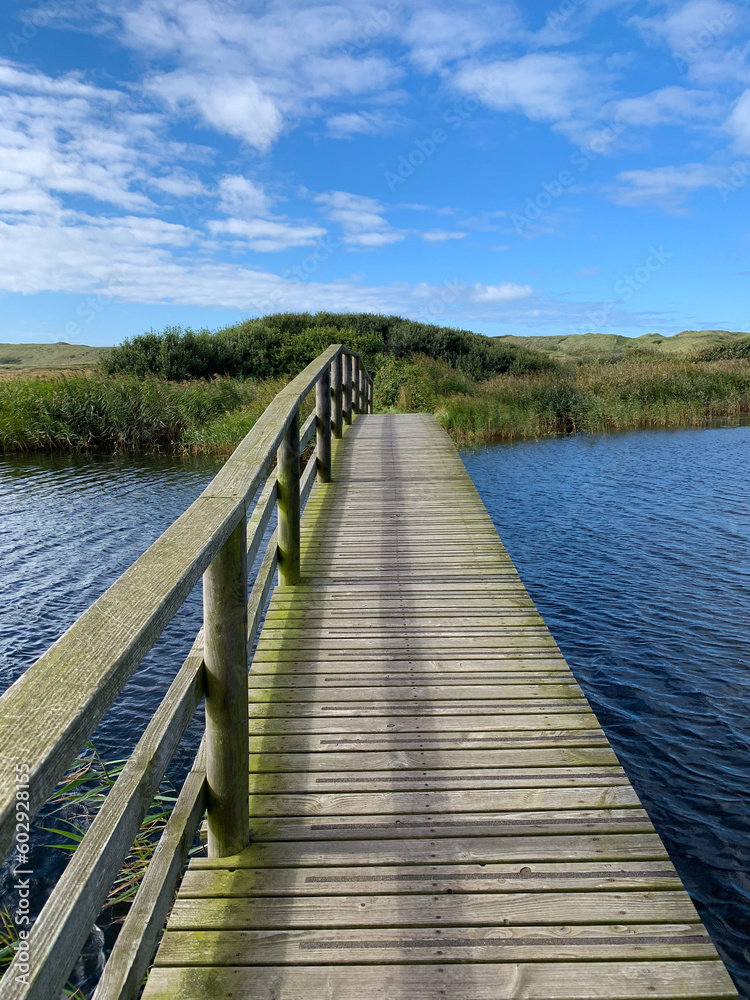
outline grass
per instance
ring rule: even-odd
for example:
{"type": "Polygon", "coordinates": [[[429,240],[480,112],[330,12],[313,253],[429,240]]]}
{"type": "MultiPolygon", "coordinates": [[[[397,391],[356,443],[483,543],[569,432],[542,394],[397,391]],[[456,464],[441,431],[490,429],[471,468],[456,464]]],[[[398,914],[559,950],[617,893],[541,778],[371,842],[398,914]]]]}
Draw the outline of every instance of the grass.
{"type": "Polygon", "coordinates": [[[734,418],[750,412],[750,363],[745,361],[697,362],[673,358],[627,359],[615,365],[588,365],[577,367],[564,375],[496,379],[474,386],[470,393],[449,395],[439,399],[431,410],[458,444],[477,444],[503,440],[537,438],[575,432],[596,433],[660,427],[700,426],[715,418],[734,418]]]}
{"type": "MultiPolygon", "coordinates": [[[[750,338],[711,331],[668,338],[673,344],[659,351],[652,334],[621,351],[618,337],[606,338],[611,351],[594,358],[581,354],[564,363],[548,359],[537,366],[533,350],[505,355],[482,342],[481,365],[466,347],[472,335],[448,330],[437,356],[401,351],[399,336],[415,342],[430,331],[416,324],[401,332],[392,324],[388,351],[373,351],[369,364],[375,372],[375,406],[378,411],[432,412],[458,444],[469,444],[579,432],[595,433],[644,427],[697,426],[717,417],[736,417],[750,412],[750,338]],[[675,349],[675,342],[703,349],[690,353],[675,349]],[[487,378],[487,371],[501,365],[503,373],[487,378]],[[647,339],[650,346],[636,346],[647,339]]],[[[218,377],[172,381],[153,374],[143,375],[97,371],[0,380],[0,453],[55,451],[115,453],[150,453],[228,457],[293,373],[337,334],[335,328],[327,326],[288,335],[285,350],[296,350],[292,372],[265,379],[218,377]]],[[[161,340],[157,334],[146,338],[149,349],[192,350],[190,338],[170,334],[161,340]]],[[[265,354],[267,370],[275,370],[271,355],[265,354]]]]}
{"type": "Polygon", "coordinates": [[[89,368],[97,367],[110,349],[103,347],[95,347],[58,342],[50,344],[0,344],[0,370],[42,369],[89,368]]]}
{"type": "Polygon", "coordinates": [[[17,378],[0,383],[0,453],[39,451],[166,453],[224,454],[244,428],[248,429],[281,387],[282,382],[264,383],[223,379],[175,383],[151,377],[109,376],[97,373],[64,375],[42,378],[17,378]]]}

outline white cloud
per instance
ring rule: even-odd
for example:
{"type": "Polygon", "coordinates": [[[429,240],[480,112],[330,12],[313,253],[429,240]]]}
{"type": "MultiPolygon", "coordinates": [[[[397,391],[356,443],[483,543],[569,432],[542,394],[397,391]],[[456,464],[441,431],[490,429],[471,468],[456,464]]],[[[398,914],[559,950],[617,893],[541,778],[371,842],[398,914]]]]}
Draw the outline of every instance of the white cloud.
{"type": "Polygon", "coordinates": [[[220,179],[218,187],[219,199],[218,209],[229,215],[244,218],[267,214],[270,210],[270,200],[262,186],[241,175],[226,175],[220,179]]]}
{"type": "Polygon", "coordinates": [[[466,238],[467,232],[456,231],[436,230],[431,230],[420,234],[423,240],[430,242],[440,242],[450,240],[456,240],[466,238]]]}
{"type": "Polygon", "coordinates": [[[353,247],[372,248],[404,240],[404,235],[392,229],[384,215],[385,207],[377,199],[342,191],[333,191],[314,195],[313,200],[323,208],[330,220],[339,224],[344,231],[343,242],[353,247]]]}
{"type": "Polygon", "coordinates": [[[152,95],[165,101],[170,108],[198,116],[204,124],[243,140],[260,151],[265,151],[275,142],[283,128],[283,116],[275,101],[263,92],[255,80],[248,76],[237,78],[233,76],[211,76],[183,70],[151,77],[145,86],[152,95]]]}
{"type": "Polygon", "coordinates": [[[294,247],[312,245],[326,234],[326,230],[320,227],[299,225],[271,219],[230,219],[226,220],[210,220],[206,226],[213,235],[225,234],[239,238],[251,249],[261,252],[272,252],[285,250],[294,247]]]}
{"type": "Polygon", "coordinates": [[[348,139],[356,135],[368,135],[372,136],[387,135],[398,129],[402,128],[407,124],[407,120],[398,114],[389,114],[382,111],[360,111],[338,114],[329,119],[327,123],[328,134],[333,138],[342,139],[348,139]]]}
{"type": "Polygon", "coordinates": [[[717,167],[698,163],[684,165],[625,171],[618,175],[619,185],[611,192],[611,199],[618,204],[625,206],[657,206],[673,214],[681,214],[684,210],[683,206],[688,197],[700,188],[714,185],[719,182],[724,172],[717,167]]]}
{"type": "Polygon", "coordinates": [[[726,124],[727,129],[733,135],[735,148],[739,151],[745,153],[750,153],[750,89],[746,89],[736,101],[726,124]]]}
{"type": "Polygon", "coordinates": [[[478,303],[488,303],[497,304],[526,298],[532,294],[532,288],[528,285],[522,285],[512,282],[502,282],[496,285],[489,285],[475,284],[470,288],[469,295],[470,301],[478,303]]]}
{"type": "Polygon", "coordinates": [[[520,20],[517,8],[512,3],[496,3],[491,6],[471,4],[467,2],[458,8],[452,6],[446,9],[427,5],[416,9],[402,34],[402,38],[410,48],[410,58],[419,70],[426,73],[440,71],[447,63],[473,56],[493,42],[517,38],[520,33],[520,20]]]}
{"type": "Polygon", "coordinates": [[[529,54],[519,58],[483,64],[472,64],[460,70],[454,78],[454,83],[462,93],[475,95],[487,106],[495,110],[521,113],[533,120],[554,122],[570,119],[591,105],[593,83],[583,63],[577,56],[556,54],[529,54]]]}
{"type": "Polygon", "coordinates": [[[719,120],[726,106],[721,97],[714,92],[684,88],[677,86],[670,86],[633,98],[626,98],[613,103],[608,110],[616,121],[636,126],[656,126],[661,125],[700,124],[719,120]]]}
{"type": "Polygon", "coordinates": [[[662,12],[648,17],[633,16],[629,23],[638,29],[646,40],[654,43],[666,45],[678,70],[705,84],[737,79],[748,80],[750,73],[744,36],[748,26],[747,7],[721,0],[688,0],[688,3],[671,3],[662,12]]]}

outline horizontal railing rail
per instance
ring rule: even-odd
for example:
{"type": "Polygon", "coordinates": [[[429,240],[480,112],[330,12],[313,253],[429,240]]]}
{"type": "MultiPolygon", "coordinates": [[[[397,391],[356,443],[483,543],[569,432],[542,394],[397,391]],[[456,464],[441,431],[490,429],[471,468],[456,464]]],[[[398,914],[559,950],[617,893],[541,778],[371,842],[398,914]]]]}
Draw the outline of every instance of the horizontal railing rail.
{"type": "Polygon", "coordinates": [[[3,858],[25,846],[15,841],[18,800],[22,796],[24,819],[37,813],[196,583],[203,577],[204,622],[192,648],[17,954],[0,981],[0,1000],[46,1000],[59,996],[136,836],[185,731],[201,701],[205,702],[206,726],[201,746],[109,957],[94,995],[95,1000],[129,1000],[138,994],[201,819],[206,813],[209,855],[230,856],[245,847],[249,839],[248,658],[277,572],[281,586],[293,586],[300,581],[300,511],[316,479],[331,481],[331,437],[341,437],[354,414],[373,411],[373,382],[357,352],[333,344],[279,393],[200,497],[0,698],[0,848],[3,858]],[[248,597],[248,576],[259,554],[275,509],[279,516],[248,597]],[[314,389],[316,406],[301,427],[300,411],[314,389]],[[315,439],[314,447],[301,474],[301,460],[315,439]]]}

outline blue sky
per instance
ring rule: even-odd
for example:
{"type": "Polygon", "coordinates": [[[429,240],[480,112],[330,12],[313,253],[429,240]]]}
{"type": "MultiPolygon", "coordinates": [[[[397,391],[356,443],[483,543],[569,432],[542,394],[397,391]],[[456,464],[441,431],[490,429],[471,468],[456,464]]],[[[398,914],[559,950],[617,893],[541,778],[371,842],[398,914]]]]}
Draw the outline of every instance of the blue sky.
{"type": "Polygon", "coordinates": [[[5,0],[0,15],[0,341],[107,343],[170,323],[210,328],[269,311],[333,309],[391,312],[494,334],[673,333],[690,327],[750,330],[748,193],[750,174],[750,12],[748,4],[718,0],[560,0],[556,3],[377,1],[330,3],[247,0],[43,0],[35,6],[5,0]]]}

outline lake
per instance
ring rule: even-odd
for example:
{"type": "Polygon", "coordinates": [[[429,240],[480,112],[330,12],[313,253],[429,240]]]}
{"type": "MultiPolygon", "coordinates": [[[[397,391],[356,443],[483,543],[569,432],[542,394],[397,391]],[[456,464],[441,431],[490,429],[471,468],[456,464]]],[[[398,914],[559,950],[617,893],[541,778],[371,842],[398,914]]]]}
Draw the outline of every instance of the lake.
{"type": "MultiPolygon", "coordinates": [[[[750,427],[552,439],[462,452],[464,461],[524,581],[596,711],[746,998],[750,998],[750,793],[750,427]]],[[[13,681],[192,501],[216,472],[217,463],[33,456],[0,460],[0,690],[13,681]]],[[[200,589],[189,600],[94,737],[105,758],[122,758],[136,741],[201,625],[200,589]]],[[[32,859],[39,901],[47,894],[63,862],[61,855],[37,843],[32,859]]],[[[84,984],[96,978],[110,930],[91,940],[75,976],[84,984]]],[[[199,739],[199,719],[189,731],[170,774],[180,780],[199,739]]],[[[9,875],[7,864],[0,873],[0,895],[9,875]]]]}

